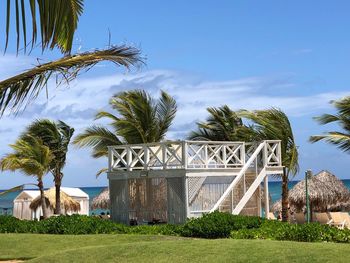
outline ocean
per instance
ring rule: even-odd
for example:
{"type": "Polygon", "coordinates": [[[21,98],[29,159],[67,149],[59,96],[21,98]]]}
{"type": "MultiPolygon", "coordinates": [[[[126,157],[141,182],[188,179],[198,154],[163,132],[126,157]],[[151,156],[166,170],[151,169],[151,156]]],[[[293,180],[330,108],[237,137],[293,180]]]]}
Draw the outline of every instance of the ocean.
{"type": "MultiPolygon", "coordinates": [[[[13,192],[3,196],[0,196],[0,215],[3,214],[12,214],[13,201],[20,192],[20,191],[16,192],[13,192]]],[[[273,203],[281,198],[281,183],[282,182],[279,181],[275,182],[269,182],[269,191],[273,203]]],[[[99,194],[102,190],[106,188],[107,187],[78,187],[89,195],[90,203],[92,202],[93,198],[99,194]]],[[[345,179],[347,180],[342,180],[345,186],[350,190],[350,179],[345,179]]],[[[107,212],[103,210],[90,210],[90,214],[94,213],[95,214],[99,214],[102,212],[107,212]]],[[[289,185],[290,190],[298,181],[290,181],[289,185]]],[[[0,190],[1,193],[4,190],[0,190]]]]}

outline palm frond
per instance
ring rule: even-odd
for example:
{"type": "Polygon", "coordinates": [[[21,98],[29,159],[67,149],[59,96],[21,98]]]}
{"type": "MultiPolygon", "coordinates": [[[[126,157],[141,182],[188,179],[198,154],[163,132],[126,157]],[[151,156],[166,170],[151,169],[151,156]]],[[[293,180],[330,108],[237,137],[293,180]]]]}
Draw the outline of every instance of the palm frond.
{"type": "Polygon", "coordinates": [[[0,196],[3,196],[13,192],[22,191],[24,191],[22,190],[26,187],[25,186],[29,185],[38,187],[37,186],[37,184],[29,183],[25,184],[24,184],[13,187],[4,191],[0,192],[0,196]]]}
{"type": "Polygon", "coordinates": [[[17,37],[16,42],[18,52],[20,48],[20,39],[23,38],[23,49],[26,50],[27,44],[27,27],[29,23],[27,17],[30,16],[31,20],[31,30],[32,32],[31,43],[32,49],[37,41],[39,28],[40,28],[41,42],[42,51],[47,48],[53,49],[55,47],[59,48],[64,53],[70,53],[72,46],[73,39],[75,31],[77,28],[79,18],[83,11],[83,0],[67,0],[53,1],[31,0],[26,0],[28,7],[27,7],[24,0],[13,0],[15,1],[7,0],[6,23],[6,35],[5,50],[7,49],[10,35],[10,25],[12,24],[11,13],[12,8],[14,7],[16,32],[17,37]],[[14,6],[10,4],[14,2],[14,6]]]}
{"type": "Polygon", "coordinates": [[[196,131],[192,131],[189,136],[189,139],[198,140],[203,140],[203,139],[215,141],[245,141],[249,139],[248,137],[247,128],[243,123],[242,119],[238,116],[236,112],[232,110],[226,105],[217,108],[213,107],[207,108],[209,115],[205,121],[196,123],[198,127],[196,131]]]}
{"type": "Polygon", "coordinates": [[[122,144],[122,143],[117,136],[106,128],[101,126],[93,126],[86,129],[85,131],[74,138],[73,143],[80,148],[85,147],[92,147],[93,151],[92,156],[96,158],[104,156],[108,156],[108,146],[114,145],[118,145],[122,144]]]}
{"type": "Polygon", "coordinates": [[[350,96],[348,96],[336,101],[331,102],[337,110],[337,114],[331,115],[333,114],[323,114],[322,116],[314,118],[321,124],[336,123],[341,127],[342,131],[334,131],[328,132],[323,135],[315,135],[310,137],[309,141],[313,143],[317,142],[322,140],[328,143],[335,145],[340,149],[346,152],[350,152],[350,96]]]}
{"type": "Polygon", "coordinates": [[[102,174],[107,172],[108,170],[108,168],[103,168],[99,170],[96,174],[96,178],[97,178],[102,174]]]}
{"type": "Polygon", "coordinates": [[[158,134],[156,140],[159,141],[163,139],[166,133],[169,129],[175,117],[177,110],[176,100],[167,93],[163,91],[161,91],[161,96],[156,106],[156,115],[158,124],[157,131],[158,129],[158,134]]]}
{"type": "Polygon", "coordinates": [[[123,46],[113,46],[104,50],[98,50],[64,57],[58,60],[39,65],[29,70],[0,82],[0,110],[2,115],[7,107],[15,111],[19,110],[37,97],[42,89],[46,86],[49,79],[54,76],[56,77],[56,82],[57,86],[63,83],[67,83],[74,79],[83,70],[88,70],[101,61],[109,61],[118,66],[124,66],[128,68],[133,65],[137,65],[142,62],[139,56],[139,50],[131,47],[123,46]]]}
{"type": "Polygon", "coordinates": [[[350,152],[350,134],[340,133],[342,132],[331,131],[333,132],[328,132],[327,134],[323,135],[319,135],[311,136],[310,138],[310,142],[317,142],[323,140],[326,142],[337,146],[337,147],[345,152],[350,152]]]}

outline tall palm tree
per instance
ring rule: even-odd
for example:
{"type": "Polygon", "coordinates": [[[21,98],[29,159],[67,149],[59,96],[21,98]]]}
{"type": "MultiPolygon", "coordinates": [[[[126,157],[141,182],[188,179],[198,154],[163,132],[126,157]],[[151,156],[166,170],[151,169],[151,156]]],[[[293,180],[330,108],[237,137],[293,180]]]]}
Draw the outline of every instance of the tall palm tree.
{"type": "Polygon", "coordinates": [[[20,40],[22,36],[23,48],[25,52],[28,43],[27,42],[27,27],[31,26],[29,31],[32,35],[30,40],[32,49],[33,48],[38,39],[38,33],[40,29],[41,42],[40,40],[42,49],[58,47],[63,53],[70,53],[74,34],[77,27],[79,18],[83,11],[83,0],[65,0],[53,1],[31,0],[8,0],[7,2],[6,15],[2,15],[6,18],[6,38],[5,49],[7,48],[10,34],[10,26],[12,23],[11,13],[14,13],[14,23],[16,27],[17,43],[17,53],[20,48],[20,40]]]}
{"type": "Polygon", "coordinates": [[[280,110],[274,108],[266,110],[249,111],[243,110],[237,112],[233,111],[226,105],[219,108],[207,108],[210,115],[205,122],[197,122],[198,130],[191,133],[189,139],[202,140],[231,141],[246,141],[277,140],[281,140],[282,163],[285,167],[283,175],[281,176],[282,182],[282,217],[283,221],[288,221],[288,184],[289,176],[294,176],[299,171],[298,160],[298,153],[291,125],[286,114],[280,110]],[[245,125],[241,118],[245,118],[251,121],[252,125],[245,125]]]}
{"type": "Polygon", "coordinates": [[[284,167],[283,174],[281,175],[282,183],[282,221],[288,221],[288,182],[290,176],[294,176],[299,172],[298,157],[298,151],[295,142],[292,128],[287,115],[282,111],[275,108],[264,110],[257,110],[252,112],[244,110],[240,111],[238,115],[248,119],[253,122],[252,130],[255,134],[255,140],[281,140],[281,147],[282,163],[284,167]]]}
{"type": "Polygon", "coordinates": [[[348,96],[336,101],[331,102],[337,110],[337,114],[325,114],[319,117],[314,118],[322,125],[331,123],[335,123],[339,125],[342,131],[330,131],[323,135],[319,135],[311,136],[310,139],[311,143],[317,142],[322,140],[328,143],[335,145],[342,150],[346,152],[350,153],[350,96],[348,96]]]}
{"type": "Polygon", "coordinates": [[[222,141],[252,141],[252,136],[250,127],[243,124],[243,120],[238,116],[236,112],[232,110],[226,105],[217,108],[213,107],[207,108],[209,115],[205,122],[197,122],[197,130],[191,132],[188,138],[192,140],[199,140],[222,141]]]}
{"type": "Polygon", "coordinates": [[[28,127],[22,135],[21,138],[25,137],[29,134],[34,137],[42,140],[43,144],[49,148],[53,155],[50,165],[50,172],[53,174],[56,192],[56,204],[54,214],[61,214],[61,204],[60,191],[62,180],[64,175],[62,171],[65,165],[66,161],[66,157],[68,150],[69,144],[74,132],[74,129],[62,121],[55,122],[47,119],[42,119],[34,122],[28,127]]]}
{"type": "Polygon", "coordinates": [[[15,142],[15,144],[10,145],[14,152],[8,154],[0,160],[0,167],[2,171],[7,170],[14,171],[18,170],[27,175],[36,177],[38,183],[37,185],[40,191],[41,202],[42,206],[43,213],[43,217],[47,219],[47,210],[44,193],[44,188],[42,178],[49,172],[50,166],[53,156],[49,148],[43,144],[43,142],[39,139],[29,135],[23,137],[15,142]]]}
{"type": "MultiPolygon", "coordinates": [[[[161,90],[161,97],[157,100],[153,99],[149,94],[142,90],[133,90],[118,93],[110,99],[109,103],[112,109],[116,111],[117,115],[106,111],[101,111],[96,114],[96,119],[106,118],[111,121],[110,125],[112,130],[108,129],[107,127],[95,125],[88,128],[74,139],[73,143],[80,147],[93,147],[92,156],[96,158],[108,156],[108,146],[124,144],[143,143],[157,142],[163,140],[175,116],[177,109],[176,101],[169,95],[165,92],[161,90]]],[[[103,172],[104,170],[99,171],[103,172]]]]}

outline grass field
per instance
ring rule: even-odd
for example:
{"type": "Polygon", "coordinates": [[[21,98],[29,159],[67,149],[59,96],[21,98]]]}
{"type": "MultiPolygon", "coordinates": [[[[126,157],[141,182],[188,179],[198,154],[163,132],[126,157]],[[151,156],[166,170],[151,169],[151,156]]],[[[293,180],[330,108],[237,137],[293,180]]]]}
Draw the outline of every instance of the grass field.
{"type": "Polygon", "coordinates": [[[0,234],[0,260],[21,259],[30,262],[178,262],[285,262],[350,262],[350,245],[346,244],[322,243],[302,243],[282,241],[254,240],[243,240],[223,239],[211,240],[182,238],[178,237],[135,235],[85,235],[77,236],[22,234],[0,234]]]}

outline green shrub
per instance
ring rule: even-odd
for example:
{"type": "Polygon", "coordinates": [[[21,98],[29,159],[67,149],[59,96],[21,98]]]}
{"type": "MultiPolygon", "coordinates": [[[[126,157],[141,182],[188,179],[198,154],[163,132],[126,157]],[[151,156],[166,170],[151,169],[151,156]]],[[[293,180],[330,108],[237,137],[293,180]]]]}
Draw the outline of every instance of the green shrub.
{"type": "Polygon", "coordinates": [[[148,226],[148,225],[132,227],[95,217],[82,215],[60,216],[56,217],[51,217],[45,220],[37,221],[20,220],[11,216],[0,216],[0,233],[30,233],[53,234],[115,234],[129,233],[132,234],[169,235],[180,235],[182,227],[173,225],[156,225],[148,226]]]}
{"type": "Polygon", "coordinates": [[[181,235],[188,237],[214,238],[226,238],[230,236],[231,231],[235,230],[244,229],[250,229],[259,228],[262,223],[264,219],[257,217],[239,216],[230,214],[228,213],[215,212],[204,215],[200,218],[191,219],[184,224],[181,235]]]}
{"type": "Polygon", "coordinates": [[[236,230],[231,232],[231,238],[240,239],[260,239],[283,240],[305,242],[335,242],[350,243],[350,230],[347,229],[343,230],[338,229],[338,228],[326,225],[321,225],[317,223],[304,224],[300,225],[296,224],[285,223],[277,221],[267,220],[261,224],[260,228],[254,229],[244,229],[236,230]]]}
{"type": "Polygon", "coordinates": [[[315,223],[301,225],[285,223],[274,220],[266,220],[258,217],[238,216],[227,213],[214,212],[203,216],[204,217],[189,220],[183,225],[172,225],[168,224],[160,225],[150,225],[128,226],[99,218],[81,215],[63,216],[53,217],[40,221],[36,221],[20,220],[11,216],[0,216],[0,233],[31,233],[54,234],[132,234],[159,235],[177,235],[188,237],[211,238],[225,238],[229,237],[237,239],[261,239],[282,240],[312,242],[327,242],[350,243],[350,229],[341,230],[327,225],[322,225],[315,223]]]}
{"type": "Polygon", "coordinates": [[[63,216],[51,217],[47,219],[38,222],[39,227],[38,228],[39,233],[54,234],[100,234],[125,233],[128,231],[126,229],[127,227],[121,224],[118,224],[108,220],[104,220],[97,217],[93,217],[81,215],[63,216]]]}

